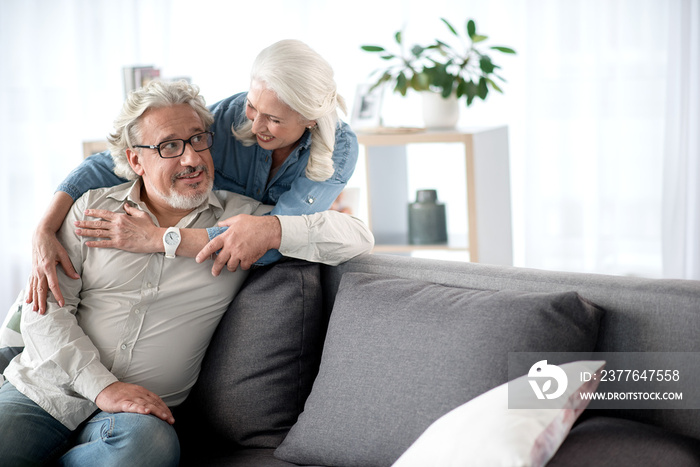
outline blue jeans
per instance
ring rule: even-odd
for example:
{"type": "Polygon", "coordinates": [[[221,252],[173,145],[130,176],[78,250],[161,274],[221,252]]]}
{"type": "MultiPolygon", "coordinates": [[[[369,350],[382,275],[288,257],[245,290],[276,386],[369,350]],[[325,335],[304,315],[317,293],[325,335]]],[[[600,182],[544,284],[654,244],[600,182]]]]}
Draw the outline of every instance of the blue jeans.
{"type": "Polygon", "coordinates": [[[54,461],[61,466],[86,466],[90,465],[111,466],[178,466],[180,454],[180,447],[174,428],[166,422],[154,416],[131,413],[110,413],[98,411],[72,432],[6,381],[0,389],[0,459],[3,466],[25,466],[44,465],[54,461]]]}

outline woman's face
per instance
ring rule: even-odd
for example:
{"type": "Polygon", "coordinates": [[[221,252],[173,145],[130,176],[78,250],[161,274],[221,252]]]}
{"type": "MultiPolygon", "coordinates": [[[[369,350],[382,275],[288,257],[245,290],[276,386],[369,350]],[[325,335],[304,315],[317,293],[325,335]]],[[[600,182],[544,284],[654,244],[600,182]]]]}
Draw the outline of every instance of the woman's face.
{"type": "Polygon", "coordinates": [[[295,145],[303,134],[306,128],[316,123],[306,119],[297,112],[293,110],[278,98],[276,94],[268,89],[264,83],[253,81],[247,96],[246,116],[253,122],[252,131],[256,135],[257,143],[263,148],[287,155],[293,150],[295,145]]]}

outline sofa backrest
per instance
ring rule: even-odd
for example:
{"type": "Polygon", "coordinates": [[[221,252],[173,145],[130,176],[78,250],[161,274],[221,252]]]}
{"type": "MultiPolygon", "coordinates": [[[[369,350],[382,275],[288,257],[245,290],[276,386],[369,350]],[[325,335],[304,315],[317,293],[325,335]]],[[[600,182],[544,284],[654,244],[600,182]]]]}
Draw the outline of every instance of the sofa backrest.
{"type": "MultiPolygon", "coordinates": [[[[595,351],[604,352],[700,352],[700,281],[668,280],[549,271],[461,262],[440,261],[379,254],[361,256],[335,267],[323,266],[324,306],[329,313],[342,276],[345,272],[365,272],[433,282],[449,286],[493,290],[510,290],[532,292],[555,292],[576,291],[605,310],[595,351]]],[[[619,410],[609,414],[649,422],[700,439],[700,419],[693,410],[619,410]]]]}

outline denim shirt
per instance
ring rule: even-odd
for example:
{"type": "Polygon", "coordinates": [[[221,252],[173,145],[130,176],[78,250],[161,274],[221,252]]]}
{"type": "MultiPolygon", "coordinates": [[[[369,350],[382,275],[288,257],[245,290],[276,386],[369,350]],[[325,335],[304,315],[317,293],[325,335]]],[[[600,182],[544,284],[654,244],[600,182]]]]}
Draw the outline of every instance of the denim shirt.
{"type": "MultiPolygon", "coordinates": [[[[287,158],[271,180],[267,182],[272,162],[272,151],[263,149],[257,144],[246,147],[232,135],[231,128],[245,122],[246,92],[234,95],[215,104],[210,107],[215,119],[211,129],[215,134],[211,153],[215,169],[214,189],[225,190],[248,196],[265,204],[274,205],[271,215],[303,215],[327,210],[343,189],[354,171],[358,155],[358,145],[356,136],[345,122],[340,122],[337,129],[333,157],[334,173],[328,180],[321,182],[310,181],[304,174],[310,154],[311,133],[307,130],[294,150],[287,158]]],[[[67,192],[74,200],[90,189],[113,186],[127,181],[113,174],[114,165],[109,150],[86,158],[59,186],[57,190],[67,192]]],[[[277,250],[270,250],[255,264],[262,265],[277,261],[281,256],[277,250]]],[[[207,228],[210,239],[226,231],[226,227],[207,228]]]]}

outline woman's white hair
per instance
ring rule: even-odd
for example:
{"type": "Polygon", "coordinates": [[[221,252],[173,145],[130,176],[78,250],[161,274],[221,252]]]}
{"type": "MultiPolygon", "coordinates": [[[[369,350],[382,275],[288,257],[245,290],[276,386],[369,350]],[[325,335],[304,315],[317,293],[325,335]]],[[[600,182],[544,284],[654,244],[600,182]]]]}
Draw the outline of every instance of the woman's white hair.
{"type": "MultiPolygon", "coordinates": [[[[337,108],[346,113],[345,100],[337,94],[333,70],[327,61],[303,42],[296,40],[282,40],[266,48],[257,57],[251,70],[251,82],[256,81],[264,83],[267,88],[275,93],[279,99],[307,120],[315,120],[317,124],[311,128],[311,141],[310,155],[305,174],[310,180],[321,181],[329,179],[334,173],[332,158],[335,142],[335,134],[338,123],[337,108]]],[[[236,128],[232,128],[234,136],[245,145],[249,146],[255,143],[255,137],[252,131],[252,121],[246,119],[245,123],[236,128]]]]}
{"type": "Polygon", "coordinates": [[[153,144],[158,142],[150,142],[144,143],[141,139],[140,121],[142,116],[148,109],[168,107],[181,104],[188,104],[194,109],[201,119],[205,129],[209,128],[213,122],[213,116],[207,108],[204,99],[199,93],[199,88],[184,81],[170,82],[156,80],[150,82],[144,87],[131,92],[124,103],[119,115],[114,122],[114,132],[108,136],[108,147],[111,153],[115,166],[114,171],[116,175],[133,181],[139,177],[130,166],[126,153],[126,149],[133,149],[134,145],[145,144],[153,144]]]}

